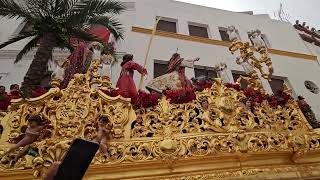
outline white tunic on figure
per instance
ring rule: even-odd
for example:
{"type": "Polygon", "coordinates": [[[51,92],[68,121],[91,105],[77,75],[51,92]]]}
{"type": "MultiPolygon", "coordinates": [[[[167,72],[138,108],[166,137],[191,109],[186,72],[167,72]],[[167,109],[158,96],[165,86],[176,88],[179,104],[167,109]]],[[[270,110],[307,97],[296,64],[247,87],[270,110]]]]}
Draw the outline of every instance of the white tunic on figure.
{"type": "Polygon", "coordinates": [[[65,76],[65,64],[67,61],[67,59],[61,58],[56,60],[55,61],[56,65],[56,69],[54,71],[51,76],[53,80],[58,80],[63,81],[65,76]]]}

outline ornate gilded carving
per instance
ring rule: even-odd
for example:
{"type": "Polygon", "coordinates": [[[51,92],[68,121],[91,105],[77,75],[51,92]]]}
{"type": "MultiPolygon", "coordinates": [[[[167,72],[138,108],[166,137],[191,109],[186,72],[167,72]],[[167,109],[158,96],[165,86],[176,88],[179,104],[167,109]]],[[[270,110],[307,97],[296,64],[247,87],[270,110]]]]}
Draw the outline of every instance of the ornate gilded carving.
{"type": "MultiPolygon", "coordinates": [[[[295,102],[291,99],[286,106],[271,107],[266,101],[250,109],[243,103],[244,93],[224,86],[221,79],[217,79],[212,87],[196,94],[197,98],[193,102],[182,104],[171,104],[164,96],[155,107],[133,111],[129,99],[108,96],[98,89],[94,87],[92,82],[98,82],[101,86],[99,75],[95,72],[99,64],[95,60],[87,74],[76,74],[66,89],[53,88],[46,94],[37,98],[19,101],[13,104],[8,112],[2,114],[1,121],[4,131],[0,139],[1,145],[0,150],[4,150],[18,138],[21,133],[21,128],[25,127],[27,116],[31,114],[39,114],[50,121],[52,127],[44,131],[40,139],[32,145],[38,154],[32,156],[28,155],[22,158],[18,162],[14,163],[11,156],[2,158],[0,166],[0,171],[33,168],[36,177],[55,161],[62,159],[71,142],[74,138],[93,139],[96,135],[96,119],[100,113],[108,116],[113,125],[112,136],[107,145],[109,149],[107,153],[98,152],[91,165],[112,167],[121,164],[135,165],[137,163],[163,163],[170,167],[180,161],[191,161],[196,158],[217,157],[222,156],[227,158],[236,156],[245,159],[247,155],[287,152],[292,155],[291,160],[298,163],[307,153],[319,151],[320,145],[320,133],[315,130],[311,130],[295,102]]],[[[273,172],[268,169],[242,169],[228,172],[216,171],[210,175],[196,175],[195,178],[235,177],[240,175],[247,176],[264,172],[273,172]]]]}
{"type": "Polygon", "coordinates": [[[230,52],[233,54],[238,51],[240,55],[239,56],[236,61],[238,64],[243,66],[246,72],[249,76],[250,77],[243,77],[242,75],[241,79],[243,79],[247,81],[250,87],[261,90],[263,90],[262,84],[259,78],[258,74],[253,68],[257,69],[260,73],[262,77],[270,81],[273,73],[274,72],[271,59],[268,53],[268,49],[264,46],[262,44],[258,46],[253,46],[255,47],[250,46],[249,42],[244,43],[239,40],[235,39],[229,48],[230,52]],[[260,57],[256,57],[256,53],[257,53],[261,56],[260,57]],[[266,66],[267,70],[266,72],[265,68],[266,66]]]}

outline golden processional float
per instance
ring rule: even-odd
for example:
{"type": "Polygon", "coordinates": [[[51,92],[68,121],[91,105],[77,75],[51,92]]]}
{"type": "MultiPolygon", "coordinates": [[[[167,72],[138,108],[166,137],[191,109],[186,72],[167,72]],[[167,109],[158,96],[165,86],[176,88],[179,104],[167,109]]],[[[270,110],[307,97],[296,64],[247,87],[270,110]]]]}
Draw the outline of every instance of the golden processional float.
{"type": "MultiPolygon", "coordinates": [[[[95,120],[99,114],[106,114],[113,123],[112,137],[108,143],[108,155],[98,152],[86,174],[85,179],[175,179],[179,180],[204,179],[298,179],[320,177],[320,132],[312,128],[305,118],[294,100],[290,99],[286,106],[273,108],[265,101],[257,106],[252,110],[243,104],[244,92],[225,87],[220,79],[216,79],[212,87],[196,94],[196,100],[183,104],[172,104],[163,96],[156,106],[151,108],[134,110],[129,99],[121,97],[110,97],[98,89],[92,88],[92,84],[98,84],[104,88],[110,88],[110,80],[100,77],[97,73],[100,61],[95,61],[86,74],[76,74],[66,89],[61,90],[57,81],[53,82],[54,88],[40,97],[26,100],[17,100],[13,102],[8,112],[1,113],[1,124],[4,128],[0,139],[1,151],[6,150],[20,133],[20,128],[26,125],[26,116],[32,114],[39,114],[51,122],[52,128],[46,129],[45,136],[34,144],[38,151],[38,155],[34,157],[28,154],[15,163],[11,163],[10,156],[2,159],[0,169],[0,179],[31,179],[40,178],[49,166],[54,162],[62,159],[73,139],[77,138],[92,139],[96,136],[95,120]],[[136,112],[142,115],[142,122],[136,123],[136,112]],[[203,108],[202,103],[204,99],[208,102],[208,108],[203,108]]],[[[230,52],[240,52],[239,65],[242,61],[249,64],[252,70],[248,77],[241,77],[248,81],[251,88],[262,90],[261,81],[255,69],[259,70],[264,78],[268,79],[272,73],[272,64],[266,49],[257,49],[235,39],[230,47],[230,52]],[[269,68],[267,72],[263,71],[264,63],[269,68]],[[255,55],[257,52],[262,55],[258,59],[255,55]]]]}

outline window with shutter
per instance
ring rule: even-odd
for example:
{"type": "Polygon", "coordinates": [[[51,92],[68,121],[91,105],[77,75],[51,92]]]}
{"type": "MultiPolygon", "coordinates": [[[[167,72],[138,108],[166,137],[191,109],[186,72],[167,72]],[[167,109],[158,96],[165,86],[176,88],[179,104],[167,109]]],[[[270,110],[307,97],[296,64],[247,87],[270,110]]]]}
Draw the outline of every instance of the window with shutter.
{"type": "Polygon", "coordinates": [[[160,20],[157,25],[157,28],[155,29],[162,31],[177,33],[177,23],[175,21],[161,20],[160,20]]]}
{"type": "Polygon", "coordinates": [[[167,61],[163,61],[155,60],[154,63],[154,78],[156,78],[165,74],[166,74],[167,70],[167,63],[168,63],[167,61]]]}
{"type": "Polygon", "coordinates": [[[207,77],[211,79],[213,79],[218,77],[216,71],[213,69],[215,68],[203,66],[194,66],[195,76],[196,78],[203,77],[207,77]]]}
{"type": "Polygon", "coordinates": [[[269,83],[272,90],[275,95],[279,90],[283,89],[284,84],[284,80],[280,78],[272,78],[270,82],[269,83]]]}
{"type": "Polygon", "coordinates": [[[190,36],[193,36],[205,38],[209,38],[208,32],[208,28],[206,27],[204,27],[192,25],[189,24],[188,26],[189,28],[189,32],[190,36]]]}
{"type": "Polygon", "coordinates": [[[227,32],[227,28],[221,27],[219,27],[219,31],[221,38],[222,41],[230,41],[230,38],[227,32]]]}

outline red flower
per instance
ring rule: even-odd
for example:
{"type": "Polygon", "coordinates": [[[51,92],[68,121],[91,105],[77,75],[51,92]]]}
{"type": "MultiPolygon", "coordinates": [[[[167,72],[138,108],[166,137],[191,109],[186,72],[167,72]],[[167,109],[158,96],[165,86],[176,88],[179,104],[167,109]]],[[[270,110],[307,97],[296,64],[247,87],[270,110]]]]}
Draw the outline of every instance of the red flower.
{"type": "Polygon", "coordinates": [[[228,88],[231,88],[237,91],[240,91],[241,89],[240,85],[238,84],[227,83],[224,85],[228,88]]]}
{"type": "Polygon", "coordinates": [[[272,95],[273,96],[268,97],[268,99],[267,99],[270,106],[273,107],[277,107],[278,105],[278,101],[276,96],[272,95]]]}
{"type": "Polygon", "coordinates": [[[261,95],[263,94],[259,91],[253,89],[253,88],[249,88],[244,91],[244,95],[246,96],[247,100],[251,100],[253,105],[261,104],[267,97],[268,96],[261,95]]]}
{"type": "Polygon", "coordinates": [[[279,90],[278,90],[276,95],[277,99],[279,105],[284,106],[286,105],[291,98],[291,96],[285,92],[284,93],[283,89],[279,90]]]}
{"type": "Polygon", "coordinates": [[[138,95],[135,97],[131,98],[131,104],[133,105],[134,109],[147,108],[155,106],[158,104],[158,101],[160,97],[157,93],[147,93],[144,91],[139,91],[138,95]]]}
{"type": "Polygon", "coordinates": [[[200,80],[195,81],[194,84],[196,91],[203,91],[204,89],[208,89],[212,87],[213,84],[211,80],[200,79],[200,80]]]}
{"type": "Polygon", "coordinates": [[[173,90],[166,90],[164,93],[166,97],[170,100],[170,103],[177,104],[181,104],[190,102],[196,99],[196,95],[193,89],[191,88],[181,88],[183,89],[173,90]]]}

